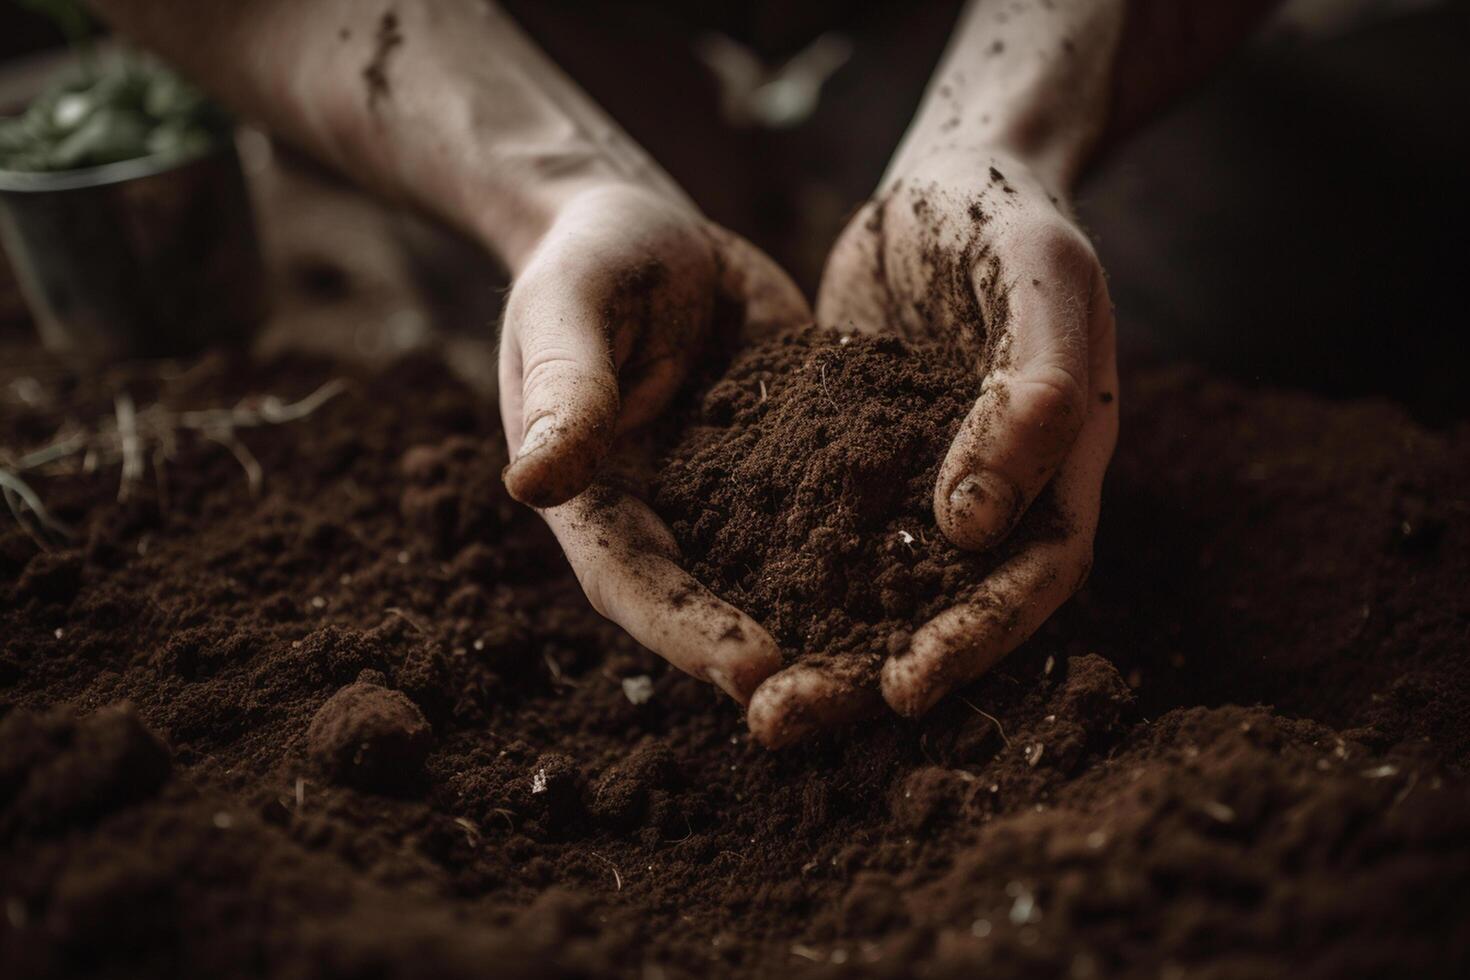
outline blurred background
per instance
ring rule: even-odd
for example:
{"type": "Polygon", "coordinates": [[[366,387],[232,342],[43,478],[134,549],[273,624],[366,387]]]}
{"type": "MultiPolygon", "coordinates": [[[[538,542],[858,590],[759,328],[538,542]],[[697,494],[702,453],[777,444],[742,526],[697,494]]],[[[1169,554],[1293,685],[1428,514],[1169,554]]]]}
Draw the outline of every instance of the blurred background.
{"type": "MultiPolygon", "coordinates": [[[[1205,85],[1100,162],[1078,192],[1078,208],[1110,274],[1124,351],[1124,369],[1157,360],[1190,360],[1244,383],[1298,387],[1335,397],[1379,396],[1399,402],[1431,426],[1470,416],[1465,312],[1470,114],[1470,3],[1457,0],[1307,0],[1288,4],[1251,45],[1205,85]]],[[[808,2],[511,2],[505,4],[534,38],[685,186],[711,217],[766,247],[812,293],[832,238],[874,185],[911,117],[962,5],[956,0],[903,4],[808,2]]],[[[350,345],[365,357],[386,356],[446,333],[471,373],[485,356],[505,279],[490,261],[415,218],[386,212],[307,164],[256,140],[244,154],[270,259],[277,312],[265,344],[350,345]]],[[[50,24],[10,4],[0,4],[0,101],[44,68],[59,39],[50,24]]],[[[0,292],[0,329],[14,337],[29,326],[12,286],[0,292]]]]}

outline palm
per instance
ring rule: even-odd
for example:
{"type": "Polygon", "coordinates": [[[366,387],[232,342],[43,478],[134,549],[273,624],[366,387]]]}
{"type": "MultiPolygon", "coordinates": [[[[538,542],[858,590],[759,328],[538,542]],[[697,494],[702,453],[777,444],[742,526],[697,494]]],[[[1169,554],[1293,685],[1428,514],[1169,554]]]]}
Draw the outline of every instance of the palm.
{"type": "MultiPolygon", "coordinates": [[[[1117,435],[1112,317],[1102,273],[1089,244],[1035,176],[1014,159],[988,153],[931,159],[864,206],[840,236],[831,253],[819,294],[818,322],[837,329],[897,333],[946,345],[969,360],[984,378],[981,393],[941,464],[934,495],[934,514],[941,531],[958,547],[984,551],[1003,539],[1046,485],[1072,526],[1062,539],[1027,544],[988,576],[980,594],[961,600],[918,630],[906,652],[885,662],[882,674],[883,697],[898,712],[915,717],[955,687],[980,675],[1030,634],[1087,576],[1102,480],[1117,435]]],[[[752,727],[783,743],[868,710],[873,696],[815,668],[795,667],[774,676],[758,691],[750,709],[752,727]]]]}
{"type": "Polygon", "coordinates": [[[697,583],[681,566],[672,535],[642,499],[633,447],[638,429],[664,409],[701,350],[716,333],[750,336],[809,320],[806,304],[784,273],[747,243],[681,206],[643,192],[615,189],[590,195],[567,208],[517,281],[507,304],[500,363],[502,416],[513,461],[504,478],[514,497],[542,508],[593,607],[682,670],[715,683],[742,703],[780,663],[779,652],[766,630],[697,583]]]}

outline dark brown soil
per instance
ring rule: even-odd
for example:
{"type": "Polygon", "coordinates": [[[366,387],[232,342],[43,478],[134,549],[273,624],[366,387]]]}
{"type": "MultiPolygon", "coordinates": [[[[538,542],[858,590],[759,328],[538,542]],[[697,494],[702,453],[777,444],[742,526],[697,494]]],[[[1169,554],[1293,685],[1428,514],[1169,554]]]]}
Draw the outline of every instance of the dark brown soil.
{"type": "MultiPolygon", "coordinates": [[[[115,469],[37,481],[48,502],[80,531],[75,544],[45,554],[10,524],[0,525],[0,965],[3,976],[234,976],[341,977],[857,975],[924,976],[1460,976],[1470,967],[1470,710],[1470,428],[1426,433],[1388,404],[1329,405],[1300,396],[1242,391],[1188,371],[1148,371],[1124,380],[1122,441],[1109,481],[1096,564],[1088,588],[993,674],[914,725],[886,716],[855,731],[773,754],[751,743],[730,700],[667,667],[589,611],[546,529],[499,488],[504,452],[493,414],[428,359],[366,377],[305,421],[241,433],[266,475],[254,497],[230,453],[207,442],[180,444],[162,498],[153,479],[119,504],[115,469]],[[349,729],[388,737],[388,794],[365,789],[310,732],[321,711],[349,729]],[[367,687],[371,719],[329,700],[367,687]],[[418,772],[419,712],[431,730],[418,772]]],[[[0,446],[41,445],[67,420],[110,413],[114,384],[50,369],[22,401],[1,378],[0,446]]],[[[347,367],[291,360],[197,369],[160,392],[175,405],[220,406],[252,392],[297,398],[347,367]]],[[[140,407],[159,386],[133,385],[140,407]]]]}
{"type": "Polygon", "coordinates": [[[695,576],[767,627],[789,657],[874,686],[881,661],[904,650],[913,629],[975,591],[989,571],[1025,543],[1065,530],[1044,499],[1003,546],[983,555],[959,551],[938,531],[931,503],[937,471],[954,433],[980,391],[976,372],[939,347],[893,337],[849,336],[814,328],[741,351],[720,379],[708,387],[660,469],[655,492],[655,508],[669,522],[695,576]]]}
{"type": "Polygon", "coordinates": [[[339,690],[317,712],[307,732],[307,755],[333,780],[371,791],[388,792],[406,790],[418,782],[432,739],[432,731],[420,708],[403,692],[386,688],[387,676],[370,668],[364,670],[358,681],[339,690]]]}

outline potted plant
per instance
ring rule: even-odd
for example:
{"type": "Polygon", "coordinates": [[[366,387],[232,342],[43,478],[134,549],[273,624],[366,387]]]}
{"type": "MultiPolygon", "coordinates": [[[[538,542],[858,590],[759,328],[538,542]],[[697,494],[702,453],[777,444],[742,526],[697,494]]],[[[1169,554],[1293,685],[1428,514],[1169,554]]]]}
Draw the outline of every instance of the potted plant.
{"type": "Polygon", "coordinates": [[[187,353],[212,344],[238,344],[250,338],[264,313],[264,279],[258,239],[228,116],[159,61],[123,49],[101,58],[91,43],[90,23],[78,0],[25,0],[53,17],[72,42],[73,62],[16,115],[0,119],[0,239],[46,346],[58,352],[88,360],[187,353]]]}

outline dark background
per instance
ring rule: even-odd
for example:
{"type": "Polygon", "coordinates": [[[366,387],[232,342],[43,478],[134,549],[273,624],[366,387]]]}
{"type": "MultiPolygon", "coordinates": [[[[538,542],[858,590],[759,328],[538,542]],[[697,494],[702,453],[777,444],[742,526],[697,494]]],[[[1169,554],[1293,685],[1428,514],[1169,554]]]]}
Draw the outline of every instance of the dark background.
{"type": "MultiPolygon", "coordinates": [[[[1470,120],[1470,3],[1447,2],[1321,37],[1274,33],[1247,48],[1211,81],[1098,164],[1078,193],[1079,209],[1109,272],[1119,313],[1125,367],[1147,360],[1193,359],[1244,382],[1298,387],[1337,397],[1386,396],[1432,425],[1469,416],[1466,219],[1470,216],[1466,138],[1470,120]]],[[[811,292],[826,249],[851,210],[871,190],[909,120],[960,7],[958,2],[871,5],[827,3],[511,3],[507,4],[534,37],[682,183],[711,216],[765,246],[811,292]],[[853,39],[855,55],[829,81],[814,116],[793,130],[738,129],[721,120],[715,80],[693,54],[693,40],[708,30],[720,30],[775,64],[829,29],[853,39]]],[[[0,58],[51,46],[55,35],[45,23],[5,3],[0,6],[0,58]]]]}

